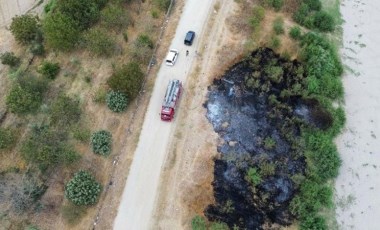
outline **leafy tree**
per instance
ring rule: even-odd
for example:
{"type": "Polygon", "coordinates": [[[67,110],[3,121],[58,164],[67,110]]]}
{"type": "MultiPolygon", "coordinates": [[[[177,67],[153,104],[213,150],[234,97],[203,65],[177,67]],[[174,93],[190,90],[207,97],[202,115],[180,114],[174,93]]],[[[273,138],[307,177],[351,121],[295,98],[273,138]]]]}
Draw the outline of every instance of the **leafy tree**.
{"type": "Polygon", "coordinates": [[[35,39],[38,32],[39,27],[37,17],[31,15],[25,14],[26,15],[16,16],[12,18],[12,22],[10,26],[10,30],[13,35],[18,42],[22,44],[26,44],[30,43],[35,39]]]}
{"type": "Polygon", "coordinates": [[[123,112],[127,108],[128,102],[127,96],[123,93],[119,92],[111,91],[108,93],[107,94],[106,101],[109,108],[114,112],[123,112]]]}
{"type": "Polygon", "coordinates": [[[194,217],[191,222],[192,230],[207,230],[206,223],[205,219],[202,217],[197,215],[197,216],[194,217]]]}
{"type": "Polygon", "coordinates": [[[23,157],[29,162],[37,164],[41,170],[45,170],[51,166],[61,164],[70,164],[77,160],[79,157],[72,146],[68,145],[67,140],[67,133],[60,130],[53,130],[45,126],[34,126],[26,139],[22,144],[21,151],[23,157]]]}
{"type": "Polygon", "coordinates": [[[63,94],[60,94],[56,100],[53,103],[50,109],[50,116],[51,124],[56,125],[62,127],[66,127],[76,123],[79,121],[81,115],[81,111],[78,100],[75,100],[63,94]]]}
{"type": "Polygon", "coordinates": [[[14,130],[7,128],[0,128],[0,149],[9,149],[15,145],[16,141],[16,135],[14,130]]]}
{"type": "Polygon", "coordinates": [[[101,191],[101,186],[89,172],[83,171],[82,170],[76,173],[75,173],[73,178],[66,184],[65,189],[65,195],[70,201],[76,205],[91,205],[96,203],[98,199],[99,195],[101,191]]]}
{"type": "Polygon", "coordinates": [[[125,65],[121,68],[116,70],[108,80],[107,83],[112,90],[120,92],[125,93],[130,100],[131,100],[136,97],[139,91],[140,90],[144,79],[143,78],[144,75],[139,66],[136,62],[131,62],[126,65],[125,65]]]}
{"type": "Polygon", "coordinates": [[[335,26],[335,21],[333,17],[328,13],[324,11],[319,11],[315,13],[313,19],[313,26],[317,29],[323,32],[330,32],[334,30],[335,26]]]}
{"type": "Polygon", "coordinates": [[[112,136],[110,132],[103,130],[102,130],[92,134],[91,139],[91,143],[93,152],[104,156],[108,156],[110,153],[111,152],[112,136]]]}
{"type": "Polygon", "coordinates": [[[58,63],[54,63],[46,61],[44,61],[38,70],[38,72],[42,74],[45,77],[49,79],[55,79],[55,78],[58,74],[60,71],[60,67],[58,63]]]}
{"type": "Polygon", "coordinates": [[[23,114],[32,113],[38,110],[42,102],[43,96],[44,91],[45,93],[46,87],[46,82],[45,82],[33,77],[22,77],[15,83],[13,85],[9,93],[6,98],[6,104],[10,111],[14,113],[22,115],[23,114]]]}
{"type": "Polygon", "coordinates": [[[110,4],[110,5],[103,9],[101,13],[101,23],[107,28],[112,28],[116,30],[120,30],[128,26],[129,22],[129,17],[127,13],[128,12],[124,12],[123,8],[118,5],[112,4],[110,4]]]}
{"type": "Polygon", "coordinates": [[[82,1],[74,0],[58,0],[57,5],[58,8],[61,13],[66,15],[76,22],[78,26],[77,28],[81,30],[84,30],[88,28],[95,23],[99,19],[100,15],[100,9],[98,4],[92,0],[80,0],[82,1]]]}
{"type": "Polygon", "coordinates": [[[48,46],[54,49],[60,50],[67,51],[73,48],[77,43],[79,39],[80,31],[77,22],[68,16],[59,12],[47,15],[43,23],[43,28],[46,38],[46,42],[48,46]]]}
{"type": "Polygon", "coordinates": [[[2,54],[1,53],[0,59],[2,64],[5,65],[9,65],[11,67],[15,67],[19,65],[20,63],[20,58],[16,57],[13,52],[6,52],[2,54]]]}
{"type": "Polygon", "coordinates": [[[113,54],[115,50],[115,41],[110,37],[108,32],[106,30],[99,28],[95,27],[97,28],[92,28],[84,35],[84,39],[86,44],[86,47],[92,52],[97,55],[102,56],[109,56],[113,54]]]}

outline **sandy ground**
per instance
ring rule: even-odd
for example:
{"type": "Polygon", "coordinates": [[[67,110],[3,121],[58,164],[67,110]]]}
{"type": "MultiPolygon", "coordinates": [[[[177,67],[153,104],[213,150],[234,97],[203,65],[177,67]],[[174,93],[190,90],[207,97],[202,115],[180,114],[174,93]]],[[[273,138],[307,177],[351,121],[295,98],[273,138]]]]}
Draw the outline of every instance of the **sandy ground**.
{"type": "Polygon", "coordinates": [[[347,121],[344,133],[336,140],[343,162],[341,169],[335,185],[336,189],[337,221],[341,229],[364,229],[371,230],[379,229],[380,205],[379,195],[380,191],[380,142],[378,138],[380,138],[380,67],[379,63],[380,53],[379,43],[380,39],[380,1],[370,1],[360,0],[354,1],[346,0],[341,3],[341,12],[345,22],[343,26],[343,47],[341,51],[344,63],[348,70],[343,79],[345,90],[345,106],[347,121]]]}
{"type": "Polygon", "coordinates": [[[16,15],[21,15],[25,13],[31,9],[40,1],[38,0],[1,0],[0,3],[0,25],[1,27],[7,25],[11,22],[11,18],[15,16],[16,15]]]}
{"type": "MultiPolygon", "coordinates": [[[[186,86],[186,78],[195,57],[195,50],[204,25],[210,10],[212,1],[193,0],[187,1],[177,28],[175,37],[172,42],[171,47],[179,50],[180,54],[175,66],[171,67],[162,64],[157,76],[151,99],[149,103],[139,141],[129,173],[126,185],[119,208],[118,214],[114,223],[114,229],[146,229],[155,228],[149,224],[156,199],[160,175],[163,163],[167,154],[167,147],[172,137],[176,122],[168,123],[160,121],[159,113],[166,88],[169,79],[180,79],[186,86]],[[196,32],[197,36],[192,47],[187,47],[183,45],[183,39],[185,34],[188,30],[192,30],[196,32]],[[188,48],[190,55],[186,57],[185,53],[188,48]]],[[[182,99],[186,97],[186,92],[182,95],[182,99]]]]}

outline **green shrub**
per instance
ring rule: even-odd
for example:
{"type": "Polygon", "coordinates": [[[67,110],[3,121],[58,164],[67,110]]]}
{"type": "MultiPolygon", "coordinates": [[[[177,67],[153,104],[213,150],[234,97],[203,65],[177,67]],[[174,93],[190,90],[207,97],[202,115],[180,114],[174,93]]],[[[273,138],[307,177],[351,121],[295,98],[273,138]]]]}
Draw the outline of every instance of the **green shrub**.
{"type": "Polygon", "coordinates": [[[319,11],[321,10],[322,6],[321,1],[319,0],[303,0],[304,3],[308,6],[310,10],[319,11]]]}
{"type": "Polygon", "coordinates": [[[115,48],[116,46],[115,42],[111,37],[108,32],[104,29],[99,28],[95,27],[96,28],[91,28],[84,36],[85,43],[87,48],[88,49],[93,53],[100,56],[110,56],[115,52],[115,48]]]}
{"type": "Polygon", "coordinates": [[[152,17],[156,19],[159,17],[159,12],[156,10],[152,10],[151,13],[152,17]]]}
{"type": "Polygon", "coordinates": [[[327,230],[328,228],[327,224],[325,219],[317,214],[313,213],[301,219],[300,224],[300,230],[327,230]]]}
{"type": "Polygon", "coordinates": [[[334,30],[335,26],[335,21],[333,17],[328,13],[324,11],[319,11],[315,13],[313,17],[313,27],[323,32],[330,32],[334,30]]]}
{"type": "Polygon", "coordinates": [[[253,186],[255,186],[261,183],[262,181],[261,175],[260,174],[256,168],[250,167],[252,168],[248,168],[250,169],[248,170],[246,179],[251,183],[252,183],[253,186]]]}
{"type": "Polygon", "coordinates": [[[54,11],[54,10],[56,7],[57,0],[50,0],[44,7],[44,13],[48,14],[50,12],[54,11]]]}
{"type": "Polygon", "coordinates": [[[210,227],[209,229],[212,230],[229,230],[229,228],[227,224],[222,222],[213,222],[210,227]]]}
{"type": "Polygon", "coordinates": [[[32,45],[30,47],[30,51],[33,55],[42,56],[45,54],[45,49],[43,45],[43,44],[35,42],[36,43],[32,43],[32,45]]]}
{"type": "Polygon", "coordinates": [[[310,10],[309,6],[303,3],[302,3],[300,7],[298,9],[293,15],[293,17],[294,21],[302,25],[304,25],[304,23],[310,12],[310,10]]]}
{"type": "Polygon", "coordinates": [[[77,154],[72,146],[68,144],[67,139],[67,135],[65,132],[58,130],[53,130],[45,126],[34,126],[23,143],[21,149],[22,156],[29,162],[37,164],[41,170],[45,170],[49,167],[55,165],[66,164],[70,164],[79,159],[80,156],[77,154]]]}
{"type": "Polygon", "coordinates": [[[140,34],[137,39],[136,41],[136,45],[139,47],[150,47],[148,48],[152,49],[154,48],[154,44],[153,42],[148,35],[142,34],[140,34]]]}
{"type": "Polygon", "coordinates": [[[17,137],[16,139],[16,134],[14,130],[7,128],[0,128],[0,149],[4,150],[5,149],[9,149],[13,147],[16,143],[17,137]]]}
{"type": "Polygon", "coordinates": [[[284,22],[282,18],[283,17],[278,17],[274,20],[273,25],[273,30],[277,35],[285,33],[284,32],[284,28],[283,26],[284,22]]]}
{"type": "Polygon", "coordinates": [[[120,30],[128,26],[129,22],[129,18],[128,13],[123,10],[123,7],[114,4],[110,4],[102,10],[101,15],[101,24],[106,28],[111,28],[119,31],[120,30]]]}
{"type": "Polygon", "coordinates": [[[43,23],[43,30],[45,35],[46,41],[47,46],[57,50],[61,50],[66,51],[70,50],[75,47],[79,40],[80,35],[80,31],[77,22],[68,16],[59,12],[52,14],[48,14],[43,23]]]}
{"type": "Polygon", "coordinates": [[[56,100],[52,103],[50,110],[50,120],[52,125],[56,125],[61,127],[66,128],[69,126],[78,122],[81,116],[81,111],[80,107],[79,102],[78,100],[75,100],[63,94],[60,94],[56,100]]]}
{"type": "Polygon", "coordinates": [[[191,222],[192,230],[207,230],[206,223],[205,219],[202,217],[197,215],[197,216],[194,217],[191,222]]]}
{"type": "Polygon", "coordinates": [[[264,148],[269,150],[274,148],[276,146],[276,142],[275,141],[273,138],[268,137],[264,139],[264,148]]]}
{"type": "Polygon", "coordinates": [[[91,135],[91,143],[92,149],[94,153],[99,154],[104,156],[108,156],[110,153],[111,152],[112,136],[110,132],[103,130],[101,130],[91,135]]]}
{"type": "Polygon", "coordinates": [[[124,41],[127,42],[128,42],[128,34],[129,33],[125,32],[123,34],[124,41]]]}
{"type": "Polygon", "coordinates": [[[126,95],[125,94],[120,92],[110,91],[111,92],[107,93],[106,101],[108,108],[114,112],[122,112],[126,110],[128,104],[128,100],[126,95]]]}
{"type": "Polygon", "coordinates": [[[260,174],[261,176],[265,177],[274,175],[276,170],[276,165],[273,163],[263,162],[259,164],[260,174]]]}
{"type": "Polygon", "coordinates": [[[120,68],[115,70],[115,71],[107,81],[107,83],[112,90],[117,92],[121,92],[126,94],[128,99],[130,100],[134,99],[137,95],[142,86],[143,80],[144,75],[139,66],[136,62],[131,62],[126,65],[120,68]]]}
{"type": "Polygon", "coordinates": [[[27,230],[41,230],[39,228],[33,225],[29,225],[26,229],[27,230]]]}
{"type": "Polygon", "coordinates": [[[281,40],[276,36],[272,36],[269,42],[269,47],[276,50],[277,48],[278,50],[281,46],[281,40]]]}
{"type": "Polygon", "coordinates": [[[2,54],[1,53],[0,59],[2,64],[5,65],[9,65],[11,67],[15,67],[19,65],[20,63],[20,58],[16,57],[13,52],[6,52],[2,54]]]}
{"type": "Polygon", "coordinates": [[[253,29],[257,29],[264,18],[265,16],[265,9],[263,7],[259,6],[255,6],[252,11],[252,15],[249,20],[249,23],[253,29]]]}
{"type": "Polygon", "coordinates": [[[12,52],[6,52],[2,54],[1,54],[0,58],[1,62],[1,64],[5,65],[9,65],[11,67],[15,67],[19,65],[20,63],[20,58],[16,57],[14,53],[12,52]]]}
{"type": "Polygon", "coordinates": [[[40,106],[42,102],[44,92],[45,92],[47,87],[46,82],[30,76],[31,77],[22,77],[18,79],[18,81],[14,83],[9,93],[6,98],[6,104],[10,111],[17,114],[22,115],[30,113],[36,112],[40,106]]]}
{"type": "Polygon", "coordinates": [[[289,33],[290,37],[295,40],[300,40],[302,35],[302,34],[301,30],[299,26],[294,26],[290,29],[289,33]]]}
{"type": "Polygon", "coordinates": [[[35,39],[38,32],[38,27],[39,27],[37,19],[37,18],[38,17],[26,14],[20,16],[16,16],[12,18],[12,22],[10,26],[10,30],[13,35],[14,36],[16,41],[22,44],[26,44],[30,43],[35,39]]]}
{"type": "Polygon", "coordinates": [[[275,10],[276,11],[280,11],[282,8],[284,4],[284,0],[270,0],[271,4],[271,5],[275,10]]]}
{"type": "Polygon", "coordinates": [[[100,7],[97,3],[92,0],[83,0],[79,1],[75,0],[58,0],[57,5],[58,11],[72,19],[76,23],[77,27],[76,28],[80,30],[84,30],[90,28],[90,26],[97,22],[100,16],[100,7]]]}
{"type": "Polygon", "coordinates": [[[70,225],[74,225],[80,222],[81,219],[86,215],[87,211],[87,207],[85,206],[79,206],[69,203],[67,204],[66,204],[61,207],[61,211],[63,219],[69,223],[70,225]]]}
{"type": "Polygon", "coordinates": [[[107,92],[104,88],[99,88],[95,93],[93,97],[93,101],[97,103],[104,103],[106,102],[106,98],[107,92]]]}
{"type": "Polygon", "coordinates": [[[55,63],[46,61],[44,61],[40,67],[39,66],[38,72],[42,74],[45,77],[52,80],[56,78],[56,77],[60,71],[60,68],[59,63],[55,63]]]}
{"type": "Polygon", "coordinates": [[[163,11],[167,11],[170,5],[171,0],[154,0],[153,2],[157,7],[163,11]]]}
{"type": "Polygon", "coordinates": [[[80,171],[75,173],[73,178],[66,184],[65,189],[65,194],[66,198],[76,205],[91,205],[96,203],[98,199],[99,195],[101,191],[101,186],[89,172],[84,171],[80,171]]]}
{"type": "Polygon", "coordinates": [[[91,135],[90,130],[84,127],[76,126],[72,131],[73,136],[75,139],[84,143],[88,143],[88,142],[90,139],[91,135]]]}

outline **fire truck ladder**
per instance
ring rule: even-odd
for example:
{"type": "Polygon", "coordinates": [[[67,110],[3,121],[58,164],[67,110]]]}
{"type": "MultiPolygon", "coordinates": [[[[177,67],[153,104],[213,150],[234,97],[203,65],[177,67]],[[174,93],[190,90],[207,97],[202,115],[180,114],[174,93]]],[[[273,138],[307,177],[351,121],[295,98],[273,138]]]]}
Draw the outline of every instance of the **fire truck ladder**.
{"type": "Polygon", "coordinates": [[[180,85],[180,81],[178,80],[170,80],[167,90],[165,95],[164,104],[165,107],[169,107],[174,108],[177,98],[178,92],[179,94],[180,85]]]}

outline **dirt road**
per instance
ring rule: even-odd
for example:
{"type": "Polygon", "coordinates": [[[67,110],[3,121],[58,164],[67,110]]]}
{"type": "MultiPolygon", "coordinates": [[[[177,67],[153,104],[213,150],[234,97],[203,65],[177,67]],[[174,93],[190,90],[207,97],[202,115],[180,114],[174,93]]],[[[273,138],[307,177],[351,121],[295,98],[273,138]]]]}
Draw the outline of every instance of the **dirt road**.
{"type": "MultiPolygon", "coordinates": [[[[114,223],[114,229],[134,229],[150,229],[154,228],[151,224],[153,208],[156,202],[158,185],[161,172],[162,166],[167,154],[168,146],[171,141],[176,121],[170,123],[162,122],[159,116],[161,105],[169,79],[178,79],[182,81],[186,89],[186,79],[196,55],[195,51],[201,48],[197,47],[200,35],[207,32],[207,28],[204,28],[208,16],[211,11],[213,1],[195,0],[187,0],[173,40],[170,47],[178,49],[180,53],[175,66],[170,67],[162,63],[155,84],[149,105],[147,110],[138,145],[134,157],[123,194],[116,219],[114,223]],[[191,47],[186,46],[182,43],[187,30],[192,30],[196,32],[195,41],[191,47]],[[189,50],[189,56],[186,56],[186,50],[189,50]]],[[[182,97],[186,97],[185,91],[182,97]]]]}
{"type": "Polygon", "coordinates": [[[354,1],[344,0],[341,6],[342,15],[345,22],[343,26],[343,45],[342,54],[344,63],[350,69],[343,79],[345,90],[345,106],[347,121],[344,133],[338,138],[337,143],[343,162],[340,173],[336,181],[336,191],[337,221],[342,229],[366,229],[371,230],[379,229],[380,205],[379,195],[380,191],[380,116],[380,80],[379,76],[380,68],[379,62],[380,54],[380,49],[379,45],[380,37],[379,25],[380,21],[380,1],[366,1],[362,0],[354,1]]]}
{"type": "Polygon", "coordinates": [[[0,26],[4,26],[9,24],[11,22],[11,18],[15,16],[16,15],[21,15],[28,11],[29,10],[38,3],[38,0],[1,0],[0,3],[0,26]]]}

